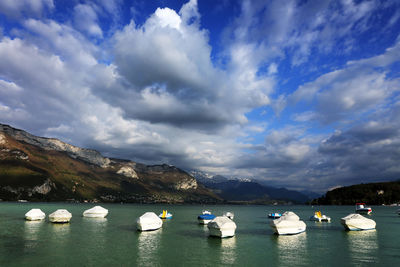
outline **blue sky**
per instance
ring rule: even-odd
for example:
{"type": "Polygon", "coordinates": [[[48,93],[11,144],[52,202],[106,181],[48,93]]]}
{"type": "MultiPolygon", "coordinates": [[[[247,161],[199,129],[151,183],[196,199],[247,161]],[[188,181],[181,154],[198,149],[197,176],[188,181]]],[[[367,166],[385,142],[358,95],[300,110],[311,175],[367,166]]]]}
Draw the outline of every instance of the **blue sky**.
{"type": "Polygon", "coordinates": [[[262,180],[273,186],[283,186],[293,189],[306,189],[321,192],[334,187],[352,184],[400,179],[400,98],[399,94],[400,44],[400,3],[396,1],[297,1],[293,0],[281,1],[214,1],[210,0],[172,1],[167,0],[129,1],[89,1],[20,0],[0,2],[0,121],[41,136],[55,137],[78,146],[96,149],[107,156],[124,158],[149,164],[169,163],[187,170],[194,169],[221,175],[262,180]]]}

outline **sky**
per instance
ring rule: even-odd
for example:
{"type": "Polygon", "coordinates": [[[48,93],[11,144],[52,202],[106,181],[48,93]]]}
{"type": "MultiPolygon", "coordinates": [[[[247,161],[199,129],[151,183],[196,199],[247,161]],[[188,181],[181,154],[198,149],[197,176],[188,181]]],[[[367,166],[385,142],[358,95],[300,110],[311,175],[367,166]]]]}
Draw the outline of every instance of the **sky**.
{"type": "Polygon", "coordinates": [[[54,137],[74,145],[98,150],[105,156],[127,159],[148,164],[171,164],[186,170],[198,170],[214,174],[258,180],[274,186],[319,192],[346,185],[400,179],[400,1],[372,1],[220,0],[136,0],[129,1],[115,0],[6,0],[0,2],[0,123],[7,124],[39,136],[54,137]]]}

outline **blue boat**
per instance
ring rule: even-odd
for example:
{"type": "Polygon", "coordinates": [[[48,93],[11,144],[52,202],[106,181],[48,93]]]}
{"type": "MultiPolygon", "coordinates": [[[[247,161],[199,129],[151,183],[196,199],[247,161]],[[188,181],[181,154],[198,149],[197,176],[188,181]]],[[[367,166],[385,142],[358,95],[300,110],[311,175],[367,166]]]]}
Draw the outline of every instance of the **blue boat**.
{"type": "Polygon", "coordinates": [[[203,211],[203,214],[202,214],[198,216],[198,220],[200,224],[207,224],[217,216],[214,215],[210,213],[212,212],[207,211],[203,211]]]}

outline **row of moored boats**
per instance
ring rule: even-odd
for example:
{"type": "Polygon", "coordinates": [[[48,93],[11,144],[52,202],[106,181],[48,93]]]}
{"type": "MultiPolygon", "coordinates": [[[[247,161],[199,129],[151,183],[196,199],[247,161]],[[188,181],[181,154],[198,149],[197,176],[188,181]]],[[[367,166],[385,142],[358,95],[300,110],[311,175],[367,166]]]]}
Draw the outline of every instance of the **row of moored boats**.
{"type": "MultiPolygon", "coordinates": [[[[59,209],[54,212],[50,214],[49,215],[48,217],[50,222],[57,223],[67,223],[71,221],[72,215],[68,210],[64,209],[59,209]]],[[[82,215],[85,217],[94,218],[104,218],[108,214],[108,210],[100,206],[96,206],[92,208],[84,211],[82,215]]],[[[40,209],[30,209],[25,215],[25,219],[29,221],[35,221],[44,220],[46,216],[44,212],[40,209]]]]}
{"type": "MultiPolygon", "coordinates": [[[[270,224],[276,233],[280,235],[297,234],[306,231],[306,225],[294,212],[288,211],[282,214],[276,212],[268,214],[268,217],[273,219],[270,224]]],[[[370,230],[375,229],[376,223],[374,220],[367,218],[359,214],[369,214],[373,211],[370,207],[366,207],[364,203],[356,203],[356,213],[353,213],[341,218],[341,223],[345,228],[347,230],[355,231],[366,230],[370,230]]],[[[322,214],[320,211],[316,211],[313,216],[309,217],[311,221],[322,222],[330,222],[331,218],[327,216],[322,214]]],[[[400,209],[398,212],[400,213],[400,209]]]]}
{"type": "MultiPolygon", "coordinates": [[[[221,216],[216,216],[208,211],[204,211],[198,217],[198,223],[207,225],[210,235],[223,238],[228,237],[234,237],[237,226],[233,220],[234,216],[233,212],[226,212],[221,216]]],[[[297,234],[306,231],[306,224],[300,219],[298,215],[291,211],[287,211],[282,214],[277,212],[268,214],[268,217],[273,219],[270,224],[276,234],[283,235],[297,234]]],[[[376,225],[375,221],[359,214],[359,213],[370,214],[373,210],[369,207],[365,207],[365,203],[357,203],[356,208],[357,213],[353,213],[341,218],[341,224],[348,230],[368,230],[375,229],[376,225]]],[[[154,212],[146,212],[136,220],[138,231],[150,231],[160,229],[163,223],[162,219],[171,219],[173,215],[164,209],[163,212],[157,216],[154,212]]],[[[49,215],[49,221],[55,223],[68,223],[72,217],[71,213],[64,209],[59,209],[49,215]]],[[[98,218],[103,218],[107,216],[108,210],[100,206],[96,206],[83,212],[83,217],[98,218]]],[[[24,215],[26,219],[32,221],[45,219],[45,213],[39,209],[32,209],[24,215]]],[[[330,222],[331,218],[317,211],[309,220],[320,222],[330,222]]],[[[400,214],[400,210],[397,212],[400,214]]]]}

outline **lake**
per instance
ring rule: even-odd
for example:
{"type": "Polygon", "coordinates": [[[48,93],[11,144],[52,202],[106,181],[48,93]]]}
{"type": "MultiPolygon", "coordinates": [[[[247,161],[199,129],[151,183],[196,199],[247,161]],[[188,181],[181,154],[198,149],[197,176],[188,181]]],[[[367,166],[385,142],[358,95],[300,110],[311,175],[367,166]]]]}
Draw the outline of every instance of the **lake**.
{"type": "Polygon", "coordinates": [[[180,266],[312,266],[369,266],[384,265],[391,266],[400,265],[400,216],[396,214],[397,207],[373,206],[373,214],[367,217],[374,219],[378,229],[370,231],[347,232],[340,223],[340,218],[354,212],[354,206],[325,206],[321,207],[301,206],[276,206],[180,205],[100,204],[110,211],[106,219],[93,219],[81,217],[83,211],[94,206],[93,204],[47,203],[28,203],[0,202],[0,266],[180,266]],[[197,217],[205,209],[210,210],[216,215],[220,215],[225,211],[234,211],[237,228],[235,237],[223,239],[208,237],[208,227],[198,224],[197,217]],[[289,236],[276,236],[269,225],[268,213],[274,211],[284,212],[288,210],[295,212],[308,225],[305,233],[289,236]],[[136,232],[136,219],[146,211],[153,211],[158,214],[165,208],[173,214],[173,218],[164,222],[162,229],[152,232],[136,232]],[[48,221],[47,215],[60,208],[68,209],[73,215],[70,224],[53,224],[48,221]],[[23,215],[32,208],[39,208],[46,213],[46,220],[39,222],[26,222],[23,215]],[[332,218],[332,223],[321,223],[309,221],[309,217],[318,209],[332,218]]]}

